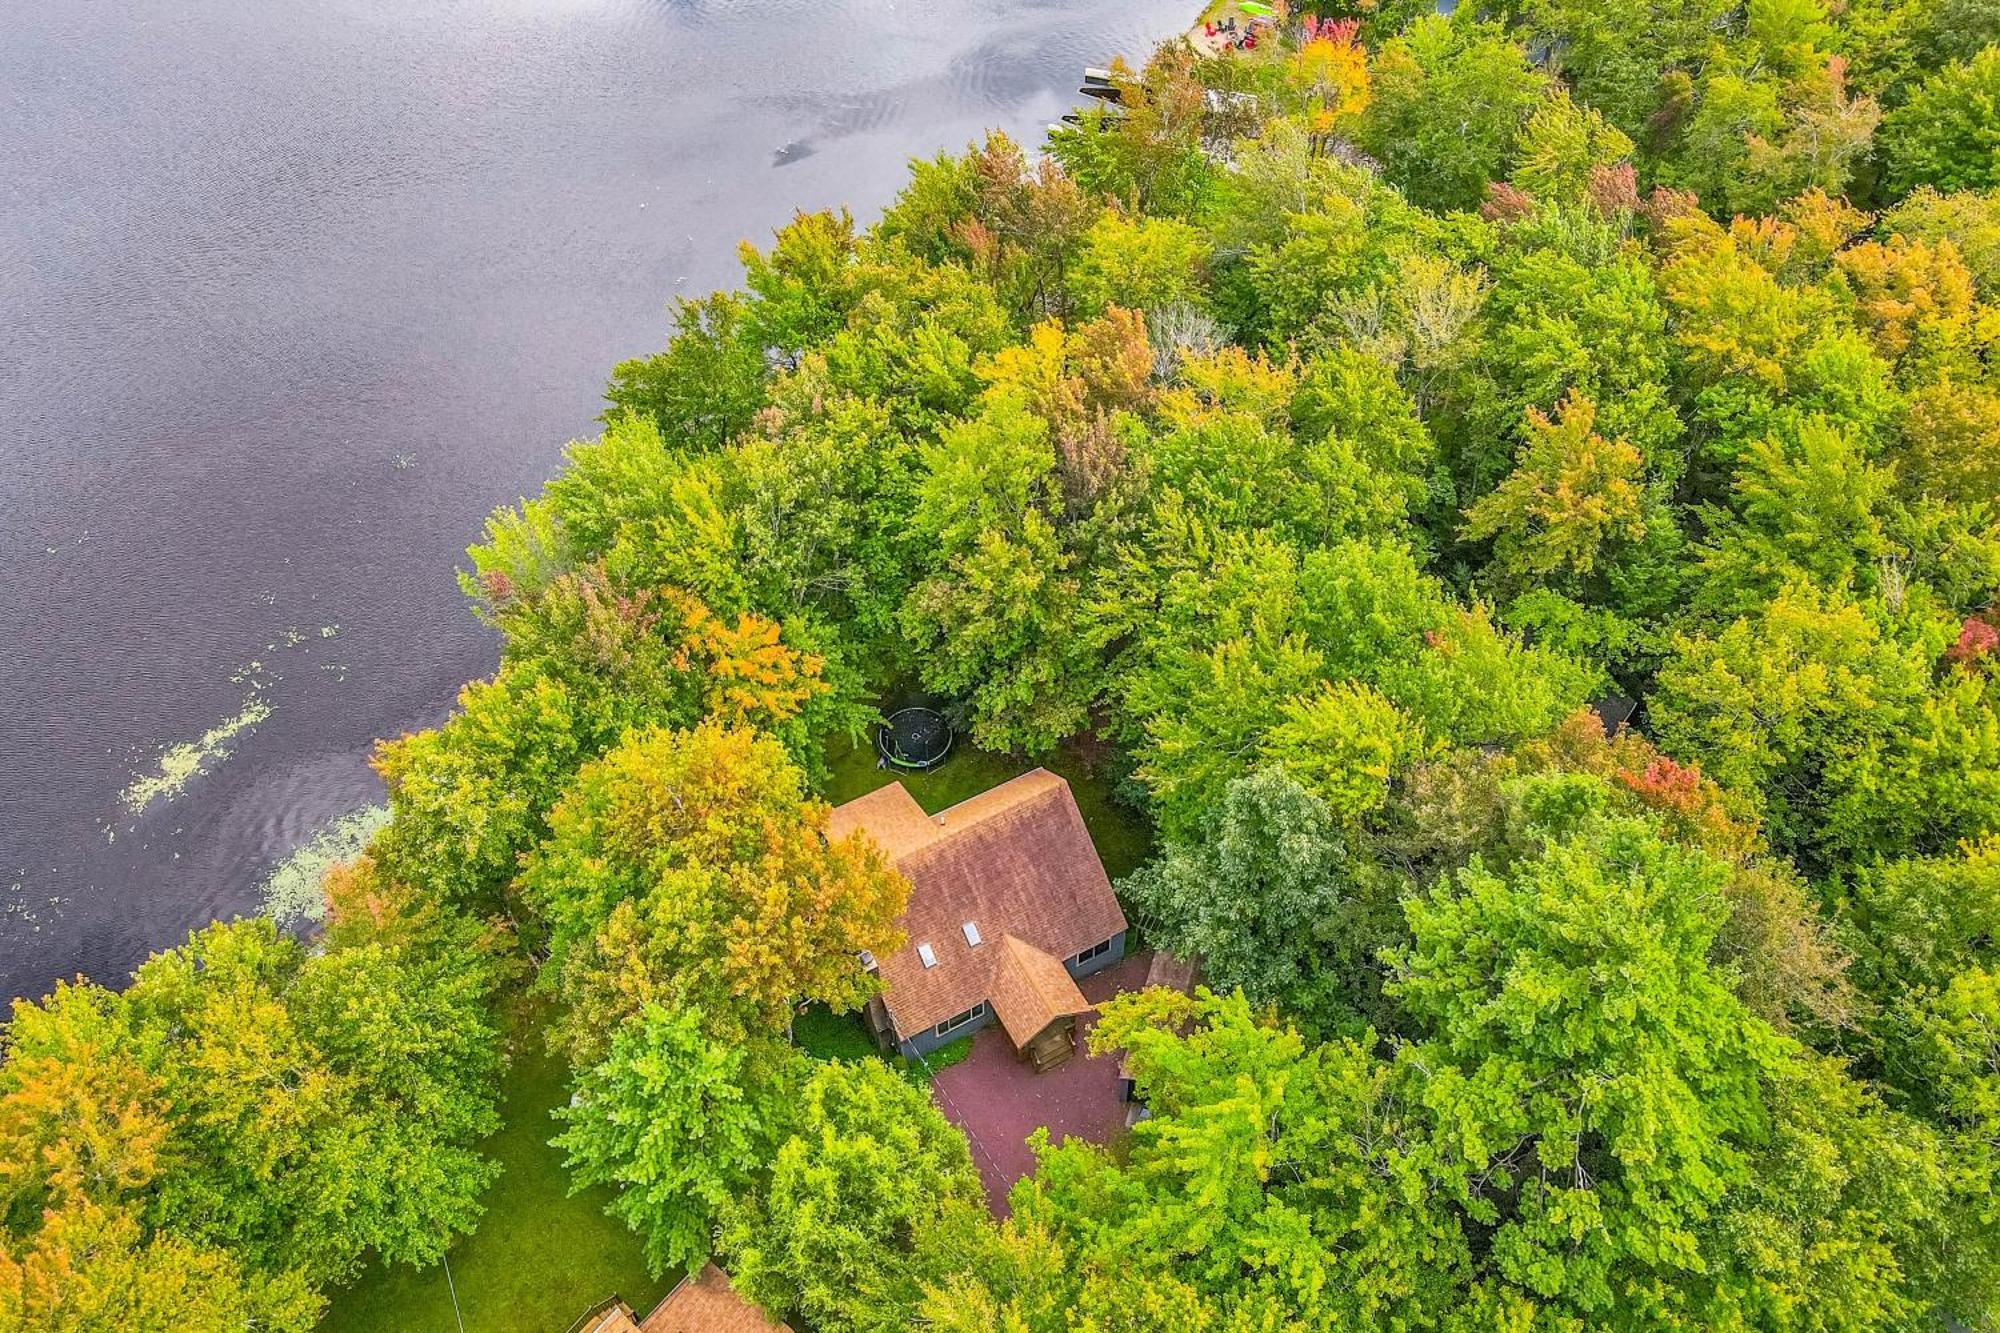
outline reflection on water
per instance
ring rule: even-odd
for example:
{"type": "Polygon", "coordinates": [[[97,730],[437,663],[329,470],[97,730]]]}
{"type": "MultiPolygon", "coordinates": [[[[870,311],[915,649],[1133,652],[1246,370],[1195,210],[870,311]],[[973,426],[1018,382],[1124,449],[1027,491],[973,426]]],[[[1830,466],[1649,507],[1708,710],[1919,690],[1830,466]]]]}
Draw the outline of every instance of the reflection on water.
{"type": "Polygon", "coordinates": [[[8,131],[0,136],[0,304],[12,321],[0,376],[0,990],[32,993],[78,969],[115,983],[139,957],[214,915],[255,909],[264,877],[318,831],[381,798],[365,759],[371,738],[436,721],[463,680],[492,668],[492,642],[460,607],[451,569],[486,509],[536,486],[568,437],[588,431],[610,362],[659,345],[668,298],[731,280],[734,241],[764,235],[797,208],[884,203],[909,157],[964,143],[989,123],[1031,138],[1069,104],[1080,66],[1144,49],[1187,19],[1186,1],[812,0],[66,0],[11,7],[0,58],[8,131]],[[263,716],[133,815],[119,793],[245,707],[239,664],[259,661],[263,716]]]}

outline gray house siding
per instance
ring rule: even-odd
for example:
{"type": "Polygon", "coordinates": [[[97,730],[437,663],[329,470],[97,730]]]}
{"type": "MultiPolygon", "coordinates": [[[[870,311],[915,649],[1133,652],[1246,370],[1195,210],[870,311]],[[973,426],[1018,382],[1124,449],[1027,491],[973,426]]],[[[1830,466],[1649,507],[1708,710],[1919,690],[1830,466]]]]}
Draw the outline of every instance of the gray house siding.
{"type": "Polygon", "coordinates": [[[914,1036],[898,1043],[898,1051],[907,1058],[916,1059],[993,1024],[994,1016],[989,1003],[985,1012],[978,1018],[951,1030],[946,1035],[939,1035],[935,1027],[927,1028],[914,1036]]]}
{"type": "MultiPolygon", "coordinates": [[[[915,1035],[897,1042],[896,1048],[905,1058],[916,1059],[954,1041],[990,1026],[995,1018],[989,1001],[985,1011],[980,1017],[940,1035],[935,1027],[927,1028],[915,1035]]],[[[1074,956],[1063,960],[1065,968],[1074,978],[1086,977],[1121,960],[1124,956],[1126,932],[1121,931],[1111,938],[1109,950],[1080,963],[1074,956]]]]}
{"type": "Polygon", "coordinates": [[[1110,939],[1110,948],[1103,954],[1080,963],[1074,958],[1064,959],[1065,967],[1073,977],[1080,978],[1093,974],[1121,960],[1124,956],[1126,932],[1121,931],[1110,939]]]}

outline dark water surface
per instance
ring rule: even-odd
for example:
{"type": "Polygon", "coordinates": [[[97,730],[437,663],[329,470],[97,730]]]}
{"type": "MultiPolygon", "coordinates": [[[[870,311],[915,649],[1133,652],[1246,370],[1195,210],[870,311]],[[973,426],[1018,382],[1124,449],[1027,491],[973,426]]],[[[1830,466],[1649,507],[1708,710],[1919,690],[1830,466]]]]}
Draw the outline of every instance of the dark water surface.
{"type": "Polygon", "coordinates": [[[372,738],[436,722],[463,680],[492,670],[495,645],[460,604],[452,570],[488,508],[532,489],[555,468],[564,440],[589,432],[609,364],[663,343],[666,300],[735,280],[734,242],[764,236],[794,210],[849,203],[868,216],[895,192],[907,157],[961,145],[991,123],[1030,138],[1071,102],[1080,66],[1143,50],[1187,20],[1189,1],[762,0],[737,5],[629,0],[0,0],[0,651],[0,999],[79,971],[116,985],[139,959],[212,917],[257,909],[265,876],[325,824],[382,798],[365,761],[372,738]],[[176,744],[193,777],[159,777],[176,744]]]}

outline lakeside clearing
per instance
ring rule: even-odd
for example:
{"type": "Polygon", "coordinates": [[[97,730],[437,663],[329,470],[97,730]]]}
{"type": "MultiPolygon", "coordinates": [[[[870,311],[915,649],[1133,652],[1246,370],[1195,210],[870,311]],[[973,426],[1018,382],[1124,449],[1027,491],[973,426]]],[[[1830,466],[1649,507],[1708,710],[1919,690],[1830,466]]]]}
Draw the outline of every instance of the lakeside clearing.
{"type": "MultiPolygon", "coordinates": [[[[459,1333],[452,1292],[468,1333],[552,1333],[603,1297],[616,1293],[636,1308],[649,1309],[673,1283],[647,1274],[638,1236],[604,1212],[611,1192],[594,1188],[570,1197],[563,1153],[548,1144],[558,1129],[550,1113],[568,1101],[568,1071],[561,1058],[545,1052],[540,1031],[546,1012],[540,1005],[523,1005],[508,1021],[513,1060],[503,1082],[503,1127],[484,1146],[504,1171],[484,1200],[486,1212],[476,1232],[453,1247],[449,1282],[443,1269],[370,1269],[350,1288],[332,1292],[324,1333],[459,1333]]],[[[872,742],[830,744],[826,800],[836,805],[900,779],[926,812],[934,813],[1040,765],[1067,778],[1107,871],[1115,880],[1139,866],[1151,850],[1151,833],[1143,821],[1113,799],[1111,784],[1070,750],[1036,761],[987,753],[963,745],[929,774],[878,769],[872,742]]],[[[794,1031],[798,1045],[819,1058],[862,1059],[876,1053],[857,1016],[808,1010],[794,1031]]],[[[929,1073],[947,1067],[968,1053],[970,1040],[931,1055],[929,1073]]]]}
{"type": "Polygon", "coordinates": [[[612,1192],[598,1187],[570,1196],[563,1152],[548,1143],[558,1128],[550,1113],[568,1101],[568,1071],[563,1059],[546,1051],[541,1031],[546,1011],[541,1005],[523,1005],[508,1019],[513,1058],[503,1084],[502,1127],[483,1147],[503,1171],[483,1200],[486,1212],[477,1231],[451,1250],[449,1281],[443,1267],[370,1269],[348,1289],[334,1291],[320,1329],[327,1333],[457,1333],[461,1327],[481,1333],[553,1333],[564,1328],[591,1303],[615,1292],[648,1309],[672,1285],[647,1274],[638,1236],[604,1211],[612,1192]]]}

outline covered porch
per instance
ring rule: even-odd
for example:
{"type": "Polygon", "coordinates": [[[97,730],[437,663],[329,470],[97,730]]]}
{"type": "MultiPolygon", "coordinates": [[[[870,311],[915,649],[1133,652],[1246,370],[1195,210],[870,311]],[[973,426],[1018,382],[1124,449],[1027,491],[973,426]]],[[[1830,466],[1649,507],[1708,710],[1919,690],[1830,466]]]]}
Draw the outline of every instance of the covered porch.
{"type": "Polygon", "coordinates": [[[1080,1048],[1076,1033],[1077,1020],[1094,1008],[1062,962],[1010,934],[1001,939],[992,984],[991,1008],[1019,1057],[1039,1074],[1057,1067],[1071,1059],[1080,1048]]]}

